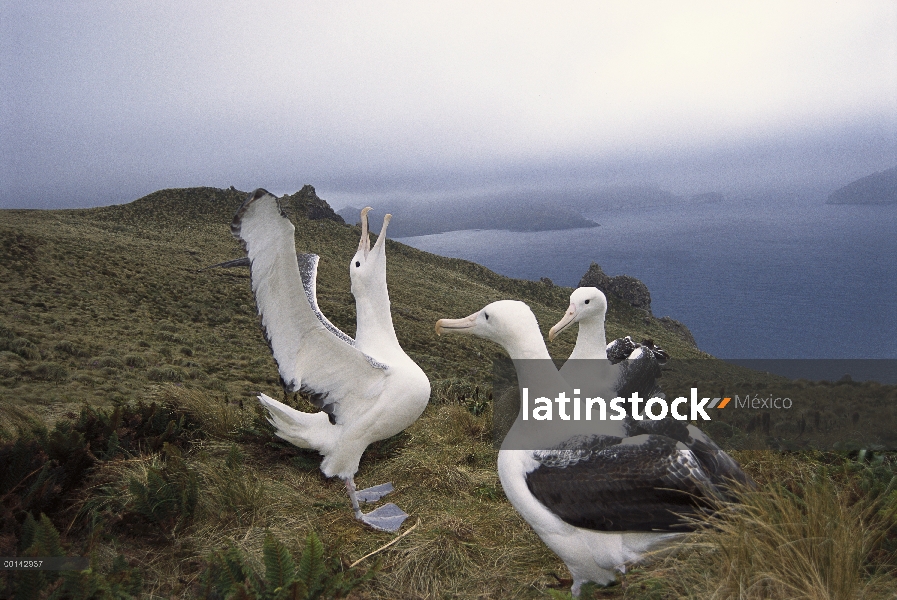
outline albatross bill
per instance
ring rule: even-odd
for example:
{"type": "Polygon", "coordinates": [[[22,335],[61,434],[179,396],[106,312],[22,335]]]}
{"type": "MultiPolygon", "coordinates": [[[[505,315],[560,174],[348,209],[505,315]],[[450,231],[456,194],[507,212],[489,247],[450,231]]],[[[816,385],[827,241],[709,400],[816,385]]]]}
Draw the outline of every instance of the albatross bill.
{"type": "MultiPolygon", "coordinates": [[[[744,476],[739,467],[700,431],[679,422],[622,420],[591,422],[580,434],[570,435],[568,429],[546,428],[542,422],[517,418],[502,445],[498,459],[499,477],[508,500],[541,538],[566,564],[575,580],[571,591],[576,597],[586,580],[608,585],[629,564],[643,560],[648,552],[672,541],[689,527],[688,518],[708,509],[712,501],[725,495],[727,484],[744,476]],[[518,445],[515,441],[526,440],[528,446],[518,445]]],[[[498,301],[463,319],[439,319],[436,332],[474,335],[500,344],[517,366],[518,386],[562,390],[573,387],[551,361],[534,315],[524,303],[513,301],[498,301]],[[542,367],[522,368],[529,358],[542,367]]],[[[595,390],[609,398],[616,396],[618,381],[606,380],[595,390]]]]}
{"type": "Polygon", "coordinates": [[[321,313],[316,300],[317,255],[295,253],[295,229],[271,194],[260,189],[250,195],[233,219],[232,232],[244,244],[250,263],[250,275],[263,330],[275,360],[285,390],[307,392],[320,413],[302,413],[264,394],[258,395],[278,436],[299,447],[315,449],[324,456],[321,467],[326,476],[343,478],[356,517],[373,528],[394,532],[408,516],[392,503],[367,514],[361,512],[358,502],[378,500],[393,490],[389,483],[356,492],[354,480],[362,454],[369,444],[399,433],[420,417],[431,395],[428,377],[400,348],[392,324],[386,280],[385,238],[389,218],[385,219],[379,238],[372,249],[367,233],[367,209],[362,212],[363,234],[349,268],[353,294],[356,300],[357,326],[355,339],[343,333],[321,313]]]}

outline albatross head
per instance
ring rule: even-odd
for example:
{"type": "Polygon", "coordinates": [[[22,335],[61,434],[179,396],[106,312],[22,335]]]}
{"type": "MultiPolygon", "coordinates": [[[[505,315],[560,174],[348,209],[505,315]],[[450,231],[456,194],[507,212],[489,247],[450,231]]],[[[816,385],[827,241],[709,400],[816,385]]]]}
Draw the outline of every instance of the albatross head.
{"type": "Polygon", "coordinates": [[[603,324],[607,308],[607,301],[605,296],[597,287],[579,287],[570,295],[570,304],[564,317],[555,325],[551,329],[549,333],[549,341],[553,341],[556,336],[574,323],[585,321],[599,320],[603,324]]]}
{"type": "Polygon", "coordinates": [[[367,207],[361,210],[361,223],[362,231],[357,251],[350,261],[350,275],[353,294],[362,293],[373,286],[386,288],[386,263],[385,244],[387,227],[392,217],[391,213],[385,215],[381,231],[372,249],[369,237],[368,214],[373,208],[367,207]]]}
{"type": "Polygon", "coordinates": [[[464,333],[492,341],[502,346],[514,358],[542,358],[542,354],[547,355],[536,318],[528,306],[524,302],[509,300],[502,300],[490,304],[465,318],[457,319],[441,319],[436,322],[435,329],[437,334],[448,333],[464,333]]]}

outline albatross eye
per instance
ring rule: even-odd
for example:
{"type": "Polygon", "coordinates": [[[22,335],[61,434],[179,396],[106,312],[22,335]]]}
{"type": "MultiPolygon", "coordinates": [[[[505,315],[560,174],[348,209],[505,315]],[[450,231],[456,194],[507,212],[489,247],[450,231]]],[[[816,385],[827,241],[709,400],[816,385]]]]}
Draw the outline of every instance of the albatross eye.
{"type": "Polygon", "coordinates": [[[591,299],[586,299],[584,302],[584,304],[589,304],[590,300],[591,299]]]}
{"type": "Polygon", "coordinates": [[[360,267],[360,261],[356,261],[355,265],[356,267],[360,267]]]}
{"type": "Polygon", "coordinates": [[[485,319],[488,320],[489,318],[489,317],[488,313],[484,313],[485,319]]]}

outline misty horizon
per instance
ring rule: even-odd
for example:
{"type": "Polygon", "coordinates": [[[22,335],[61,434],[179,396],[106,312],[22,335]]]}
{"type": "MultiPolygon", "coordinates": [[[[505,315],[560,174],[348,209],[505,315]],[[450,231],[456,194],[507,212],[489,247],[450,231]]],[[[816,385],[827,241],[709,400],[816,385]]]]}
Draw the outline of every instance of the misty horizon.
{"type": "Polygon", "coordinates": [[[128,5],[112,2],[60,6],[45,2],[0,5],[0,121],[0,208],[70,208],[126,203],[162,188],[207,186],[291,193],[310,183],[336,208],[363,202],[363,197],[453,198],[548,190],[573,193],[615,186],[653,187],[681,196],[715,192],[732,197],[795,191],[825,195],[853,180],[897,165],[897,5],[887,1],[845,5],[836,2],[754,3],[744,6],[703,3],[545,6],[533,4],[398,4],[387,7],[274,4],[248,7],[239,3],[128,5]]]}
{"type": "MultiPolygon", "coordinates": [[[[670,172],[669,168],[630,174],[595,167],[595,176],[578,178],[555,173],[545,174],[539,179],[522,175],[516,182],[512,181],[514,173],[523,169],[510,169],[505,177],[490,179],[475,179],[462,172],[446,174],[442,177],[418,178],[394,174],[390,177],[336,181],[326,178],[315,180],[300,176],[287,183],[280,181],[248,182],[244,185],[234,185],[233,178],[217,181],[190,180],[186,185],[176,180],[103,190],[75,187],[61,187],[55,190],[34,186],[3,197],[0,208],[9,209],[31,208],[46,209],[88,208],[128,203],[162,189],[200,187],[236,188],[247,192],[262,187],[279,197],[297,192],[305,185],[314,185],[318,195],[335,210],[372,205],[386,208],[411,204],[445,202],[462,206],[470,202],[529,203],[544,204],[572,202],[580,211],[591,199],[613,194],[664,196],[686,201],[708,194],[718,194],[726,200],[813,198],[823,203],[833,191],[860,178],[895,167],[882,159],[883,154],[866,162],[832,165],[818,170],[793,168],[783,178],[781,163],[763,177],[753,176],[761,167],[757,164],[745,163],[738,174],[717,175],[683,170],[681,175],[673,174],[665,178],[651,173],[670,172]]],[[[765,158],[774,163],[774,155],[765,158]]],[[[582,170],[571,168],[575,175],[582,170]]]]}

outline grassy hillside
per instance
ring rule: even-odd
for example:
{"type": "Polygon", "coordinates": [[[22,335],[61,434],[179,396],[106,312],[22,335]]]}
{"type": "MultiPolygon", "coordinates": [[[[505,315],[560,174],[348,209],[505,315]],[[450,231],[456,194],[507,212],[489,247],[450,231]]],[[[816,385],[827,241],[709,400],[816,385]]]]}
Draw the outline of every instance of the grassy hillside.
{"type": "MultiPolygon", "coordinates": [[[[93,404],[147,397],[153,383],[170,382],[228,393],[232,398],[247,397],[255,391],[277,389],[277,371],[259,330],[247,269],[216,269],[199,272],[200,268],[243,255],[229,231],[230,218],[247,194],[235,191],[196,188],[160,191],[126,205],[71,211],[5,211],[0,229],[0,339],[4,345],[0,391],[3,401],[38,406],[49,414],[86,400],[93,404]]],[[[502,277],[474,263],[439,257],[390,241],[388,245],[388,277],[394,319],[400,343],[433,380],[473,377],[485,383],[494,345],[457,337],[437,339],[432,326],[438,318],[464,316],[499,298],[518,298],[531,305],[545,332],[564,314],[570,289],[502,277]]],[[[354,300],[349,290],[348,263],[357,246],[360,230],[328,221],[297,220],[297,250],[320,254],[318,289],[320,307],[336,325],[352,336],[355,324],[354,300]]],[[[609,334],[652,337],[679,356],[699,356],[697,352],[638,311],[612,303],[609,334]]],[[[571,352],[574,336],[564,336],[550,348],[561,357],[571,352]]]]}
{"type": "MultiPolygon", "coordinates": [[[[437,318],[466,316],[495,299],[523,299],[534,310],[544,334],[563,315],[571,289],[506,278],[470,262],[439,257],[388,240],[388,277],[394,322],[400,343],[430,377],[434,392],[425,415],[403,434],[369,449],[356,479],[360,487],[394,480],[398,492],[389,497],[412,515],[403,530],[421,523],[399,542],[351,570],[347,566],[395,537],[368,530],[353,519],[342,485],[319,474],[319,457],[276,442],[267,431],[253,400],[256,391],[282,398],[275,365],[259,329],[247,269],[200,269],[244,254],[229,232],[230,219],[247,194],[233,190],[193,188],[160,191],[126,205],[70,211],[2,211],[0,236],[0,443],[58,423],[57,434],[33,433],[30,438],[65,471],[77,449],[89,463],[81,483],[59,483],[57,502],[46,509],[71,554],[92,552],[99,571],[115,578],[114,561],[119,555],[141,579],[145,597],[201,597],[208,589],[213,553],[229,547],[243,553],[247,564],[261,572],[265,535],[272,534],[298,556],[312,531],[323,541],[331,576],[359,576],[376,563],[377,573],[350,592],[354,598],[545,597],[547,588],[569,574],[505,501],[496,475],[488,396],[495,345],[462,336],[436,337],[433,327],[437,318]],[[140,509],[149,497],[173,486],[183,491],[170,515],[140,509]],[[158,402],[165,412],[127,412],[140,403],[158,402]],[[110,417],[82,411],[83,406],[117,411],[110,417]],[[65,437],[70,451],[54,451],[65,437]]],[[[297,251],[319,253],[318,300],[323,311],[340,329],[354,335],[354,302],[349,289],[348,262],[358,244],[360,229],[325,220],[308,221],[301,206],[289,206],[297,226],[297,251]]],[[[650,337],[679,359],[706,356],[642,312],[611,299],[607,336],[650,337]]],[[[811,481],[825,460],[808,463],[807,457],[744,453],[738,456],[761,484],[792,478],[796,485],[811,481]]],[[[600,592],[598,597],[677,597],[682,591],[667,564],[633,571],[625,585],[600,592]]],[[[833,478],[856,500],[861,481],[880,481],[891,463],[878,461],[873,479],[862,465],[833,478]]],[[[0,530],[0,554],[14,552],[23,513],[10,512],[18,521],[0,530]]],[[[567,334],[549,347],[556,357],[568,356],[576,336],[567,334]]],[[[300,397],[285,398],[300,407],[300,397]]]]}

